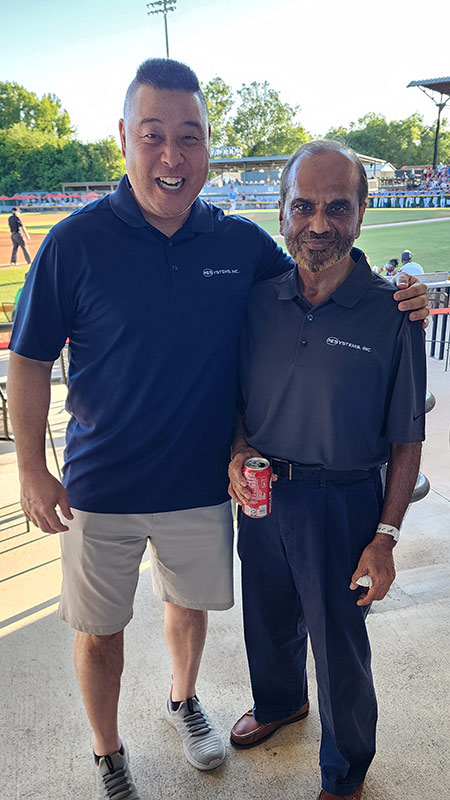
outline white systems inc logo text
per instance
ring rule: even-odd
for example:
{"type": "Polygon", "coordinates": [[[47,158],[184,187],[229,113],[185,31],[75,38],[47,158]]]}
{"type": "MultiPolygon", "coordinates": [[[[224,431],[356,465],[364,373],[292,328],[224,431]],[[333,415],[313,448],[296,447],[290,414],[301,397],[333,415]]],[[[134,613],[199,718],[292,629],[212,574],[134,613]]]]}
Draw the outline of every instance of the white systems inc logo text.
{"type": "Polygon", "coordinates": [[[368,353],[372,352],[372,348],[362,345],[342,340],[336,337],[328,337],[326,340],[326,344],[333,347],[336,346],[343,346],[349,348],[358,350],[362,352],[368,352],[368,353]]]}

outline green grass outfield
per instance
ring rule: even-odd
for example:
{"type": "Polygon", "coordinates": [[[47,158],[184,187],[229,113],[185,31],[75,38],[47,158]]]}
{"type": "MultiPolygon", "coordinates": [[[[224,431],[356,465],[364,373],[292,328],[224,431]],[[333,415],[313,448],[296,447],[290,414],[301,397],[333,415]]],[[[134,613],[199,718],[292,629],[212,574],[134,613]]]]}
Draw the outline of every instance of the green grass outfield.
{"type": "MultiPolygon", "coordinates": [[[[409,249],[413,254],[413,258],[421,263],[426,273],[438,270],[450,270],[450,209],[429,209],[399,210],[369,209],[365,214],[362,233],[356,244],[367,253],[372,265],[383,265],[392,257],[400,258],[402,250],[409,249]],[[424,224],[402,225],[401,222],[424,221],[424,224]],[[434,222],[426,221],[433,218],[449,220],[434,222]],[[372,227],[394,223],[391,227],[372,227]]],[[[27,267],[7,268],[0,269],[0,302],[11,302],[23,280],[27,267]]],[[[245,210],[242,214],[256,222],[276,238],[277,242],[284,247],[284,241],[279,234],[278,212],[274,209],[245,210]]],[[[23,217],[30,233],[47,233],[54,223],[67,215],[60,213],[54,214],[30,214],[23,217]]],[[[0,231],[8,231],[7,216],[0,215],[0,231]]],[[[127,273],[124,267],[124,280],[127,273]]],[[[0,322],[4,319],[0,313],[0,322]]]]}
{"type": "MultiPolygon", "coordinates": [[[[408,249],[413,253],[413,258],[423,266],[425,272],[432,272],[438,270],[450,270],[450,209],[385,210],[369,209],[364,216],[363,229],[356,243],[368,256],[372,265],[383,265],[391,258],[396,257],[400,260],[401,251],[408,249]],[[376,228],[371,226],[387,224],[393,227],[376,228]],[[448,221],[429,222],[432,219],[443,219],[448,221]],[[400,224],[404,222],[418,222],[418,224],[400,224]]],[[[260,225],[272,235],[283,248],[284,240],[279,235],[278,211],[271,209],[240,212],[260,225]]]]}

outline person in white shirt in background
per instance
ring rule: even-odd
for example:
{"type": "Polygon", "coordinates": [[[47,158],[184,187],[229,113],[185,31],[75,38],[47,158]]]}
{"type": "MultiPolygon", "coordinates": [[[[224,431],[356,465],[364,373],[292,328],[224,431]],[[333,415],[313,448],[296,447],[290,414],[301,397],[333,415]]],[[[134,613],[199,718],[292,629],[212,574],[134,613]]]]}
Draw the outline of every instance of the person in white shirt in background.
{"type": "Polygon", "coordinates": [[[410,275],[415,275],[424,274],[424,269],[419,263],[412,261],[412,254],[410,250],[406,250],[402,252],[401,258],[402,262],[402,266],[399,271],[406,273],[410,275]]]}

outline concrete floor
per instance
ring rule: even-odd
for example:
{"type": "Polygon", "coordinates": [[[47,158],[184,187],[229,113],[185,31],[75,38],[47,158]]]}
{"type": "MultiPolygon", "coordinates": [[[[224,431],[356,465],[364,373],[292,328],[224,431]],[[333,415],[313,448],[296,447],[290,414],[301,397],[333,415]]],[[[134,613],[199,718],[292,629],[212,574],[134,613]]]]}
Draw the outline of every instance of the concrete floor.
{"type": "MultiPolygon", "coordinates": [[[[428,416],[428,433],[422,469],[431,481],[432,491],[424,500],[410,508],[396,552],[398,576],[387,598],[375,606],[368,619],[373,651],[373,665],[380,709],[378,752],[367,779],[364,800],[429,800],[450,794],[450,722],[447,705],[450,691],[450,477],[448,439],[450,399],[450,372],[444,373],[442,363],[429,360],[429,388],[436,395],[436,407],[428,416]]],[[[14,445],[0,442],[0,531],[1,685],[3,776],[0,795],[7,800],[90,800],[96,796],[89,750],[91,738],[72,668],[72,633],[55,615],[60,579],[58,540],[33,528],[27,533],[17,504],[18,492],[14,445]]],[[[176,732],[165,723],[162,711],[170,683],[170,665],[163,638],[161,605],[152,594],[148,562],[143,563],[134,616],[126,632],[127,656],[120,710],[121,730],[130,747],[133,771],[143,800],[182,798],[237,800],[314,800],[319,787],[318,752],[320,733],[312,662],[310,666],[311,712],[307,720],[284,729],[263,746],[245,753],[230,748],[225,763],[211,774],[197,772],[184,759],[176,732]]],[[[242,638],[238,581],[239,566],[236,561],[236,606],[228,612],[210,612],[210,626],[198,686],[199,694],[226,738],[236,718],[252,704],[242,638]]],[[[53,387],[51,422],[58,444],[62,446],[65,419],[63,386],[53,387]]]]}

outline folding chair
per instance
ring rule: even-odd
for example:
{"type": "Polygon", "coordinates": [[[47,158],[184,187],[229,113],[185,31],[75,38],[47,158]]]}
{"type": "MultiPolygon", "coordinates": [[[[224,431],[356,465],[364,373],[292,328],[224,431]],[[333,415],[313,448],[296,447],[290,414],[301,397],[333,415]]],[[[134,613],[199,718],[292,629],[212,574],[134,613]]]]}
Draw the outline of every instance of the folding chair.
{"type": "MultiPolygon", "coordinates": [[[[12,433],[10,429],[6,398],[0,386],[0,440],[7,441],[14,441],[12,433]]],[[[30,530],[30,524],[28,518],[25,517],[26,521],[26,532],[28,533],[30,530]]]]}
{"type": "Polygon", "coordinates": [[[3,302],[2,305],[2,310],[6,318],[7,322],[12,322],[13,320],[13,316],[14,304],[12,303],[3,302]]]}
{"type": "Polygon", "coordinates": [[[66,386],[68,385],[68,378],[69,356],[69,351],[68,346],[69,345],[65,344],[60,353],[59,361],[60,363],[62,379],[66,386]]]}
{"type": "Polygon", "coordinates": [[[67,387],[68,383],[69,354],[68,344],[65,344],[61,351],[57,360],[55,360],[51,377],[51,382],[54,384],[59,384],[64,383],[67,387]]]}

